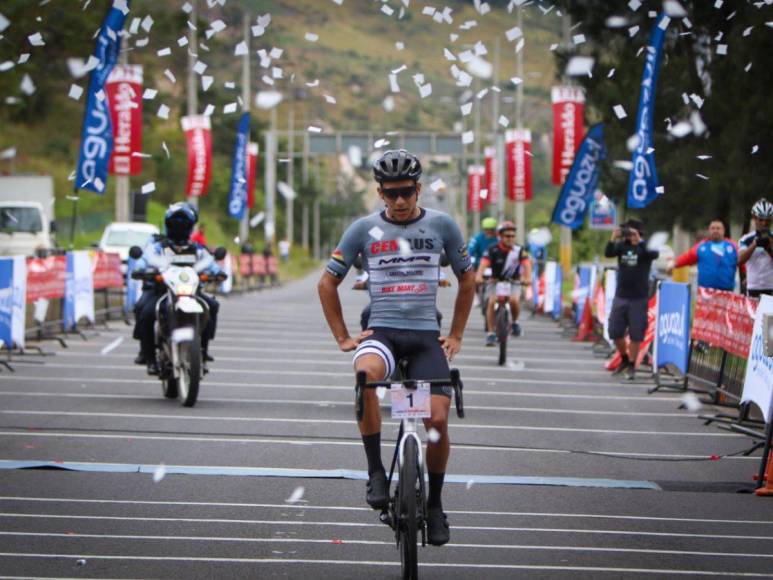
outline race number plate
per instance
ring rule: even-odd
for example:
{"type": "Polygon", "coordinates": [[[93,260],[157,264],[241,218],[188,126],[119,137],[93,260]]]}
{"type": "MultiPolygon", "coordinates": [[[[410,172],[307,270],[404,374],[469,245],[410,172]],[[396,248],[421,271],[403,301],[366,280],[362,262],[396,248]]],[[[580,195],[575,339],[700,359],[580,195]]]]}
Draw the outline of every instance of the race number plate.
{"type": "Polygon", "coordinates": [[[501,296],[510,296],[511,292],[511,283],[507,282],[496,282],[496,296],[500,297],[501,296]]]}
{"type": "Polygon", "coordinates": [[[431,415],[431,396],[429,383],[423,382],[416,382],[417,389],[408,389],[404,387],[402,383],[393,383],[390,387],[392,416],[393,419],[422,418],[429,418],[431,415]]]}

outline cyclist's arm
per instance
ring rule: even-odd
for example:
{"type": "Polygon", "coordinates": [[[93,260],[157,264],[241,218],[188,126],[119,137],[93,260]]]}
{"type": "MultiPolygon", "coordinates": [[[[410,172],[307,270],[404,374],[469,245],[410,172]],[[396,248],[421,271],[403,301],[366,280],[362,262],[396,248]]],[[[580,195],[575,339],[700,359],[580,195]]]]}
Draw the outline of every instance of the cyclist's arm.
{"type": "Polygon", "coordinates": [[[340,298],[338,292],[338,287],[343,280],[325,271],[322,276],[318,284],[318,291],[323,312],[327,322],[336,341],[340,345],[344,344],[346,340],[351,338],[349,334],[344,320],[340,298]]]}
{"type": "Polygon", "coordinates": [[[521,281],[527,284],[531,282],[531,278],[532,274],[531,270],[532,268],[531,261],[528,256],[528,254],[524,254],[524,258],[521,262],[522,266],[521,275],[521,281]]]}
{"type": "Polygon", "coordinates": [[[750,258],[757,246],[755,237],[752,237],[751,242],[747,242],[746,240],[742,239],[739,244],[740,248],[738,254],[738,264],[741,265],[745,264],[750,258]]]}
{"type": "Polygon", "coordinates": [[[484,273],[486,268],[490,267],[490,261],[488,257],[484,256],[480,259],[480,264],[475,275],[475,283],[480,284],[484,282],[484,273]]]}

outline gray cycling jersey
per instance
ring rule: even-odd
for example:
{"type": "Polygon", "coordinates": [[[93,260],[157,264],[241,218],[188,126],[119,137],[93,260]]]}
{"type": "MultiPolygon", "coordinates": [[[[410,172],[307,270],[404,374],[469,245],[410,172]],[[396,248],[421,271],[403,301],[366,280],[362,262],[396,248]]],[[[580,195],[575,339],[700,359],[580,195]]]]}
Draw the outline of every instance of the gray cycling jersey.
{"type": "Polygon", "coordinates": [[[436,301],[440,268],[440,254],[444,249],[454,272],[459,275],[471,269],[471,265],[466,246],[459,228],[449,215],[438,211],[422,208],[419,217],[407,222],[398,222],[388,219],[384,212],[372,214],[356,221],[347,229],[326,267],[327,272],[339,278],[344,278],[356,257],[362,253],[364,267],[369,273],[369,290],[371,301],[370,327],[422,330],[437,330],[436,301]]]}

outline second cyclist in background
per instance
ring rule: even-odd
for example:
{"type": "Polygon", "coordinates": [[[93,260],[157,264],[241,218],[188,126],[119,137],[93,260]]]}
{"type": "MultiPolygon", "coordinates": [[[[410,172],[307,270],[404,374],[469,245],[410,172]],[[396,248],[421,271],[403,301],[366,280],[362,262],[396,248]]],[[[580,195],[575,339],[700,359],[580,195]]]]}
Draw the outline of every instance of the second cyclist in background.
{"type": "MultiPolygon", "coordinates": [[[[487,325],[489,329],[494,329],[494,306],[496,298],[494,289],[496,282],[505,281],[514,283],[512,293],[510,297],[510,306],[513,320],[511,330],[513,336],[521,336],[522,332],[519,323],[521,282],[528,283],[531,277],[531,265],[526,250],[516,243],[516,227],[511,221],[504,221],[497,227],[498,243],[489,247],[481,258],[476,275],[476,282],[482,283],[485,269],[491,268],[491,277],[485,293],[487,325]]],[[[496,334],[492,332],[486,336],[486,346],[492,346],[496,345],[496,334]]]]}
{"type": "Polygon", "coordinates": [[[497,243],[498,239],[496,230],[497,226],[497,220],[493,217],[486,217],[481,222],[481,227],[482,231],[472,237],[468,244],[468,251],[473,268],[477,270],[483,255],[488,248],[497,243]]]}

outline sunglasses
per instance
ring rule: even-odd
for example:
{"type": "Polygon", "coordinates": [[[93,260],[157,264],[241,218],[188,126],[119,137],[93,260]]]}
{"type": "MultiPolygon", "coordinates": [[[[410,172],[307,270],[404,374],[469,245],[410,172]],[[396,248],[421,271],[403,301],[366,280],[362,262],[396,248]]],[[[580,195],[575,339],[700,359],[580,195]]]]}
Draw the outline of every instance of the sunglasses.
{"type": "Polygon", "coordinates": [[[415,194],[417,190],[416,186],[406,186],[408,187],[395,188],[383,189],[381,190],[384,196],[389,199],[393,201],[400,197],[407,199],[411,198],[415,194]]]}

